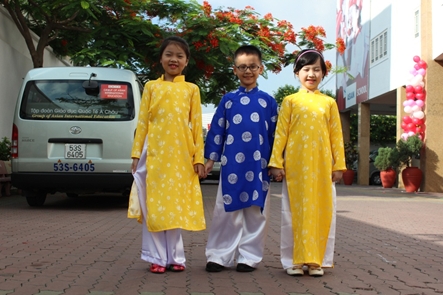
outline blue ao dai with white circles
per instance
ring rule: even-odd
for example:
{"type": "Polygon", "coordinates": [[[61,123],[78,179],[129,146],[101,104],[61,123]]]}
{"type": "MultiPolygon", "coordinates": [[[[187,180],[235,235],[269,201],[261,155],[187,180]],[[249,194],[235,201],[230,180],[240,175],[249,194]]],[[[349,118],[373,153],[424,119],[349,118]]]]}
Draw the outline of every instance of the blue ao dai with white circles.
{"type": "Polygon", "coordinates": [[[277,104],[274,98],[256,87],[247,92],[243,86],[236,90],[224,95],[212,120],[210,129],[207,135],[205,146],[205,158],[221,162],[221,181],[223,198],[226,213],[255,205],[263,208],[270,183],[270,179],[267,168],[271,152],[277,120],[277,104]]]}

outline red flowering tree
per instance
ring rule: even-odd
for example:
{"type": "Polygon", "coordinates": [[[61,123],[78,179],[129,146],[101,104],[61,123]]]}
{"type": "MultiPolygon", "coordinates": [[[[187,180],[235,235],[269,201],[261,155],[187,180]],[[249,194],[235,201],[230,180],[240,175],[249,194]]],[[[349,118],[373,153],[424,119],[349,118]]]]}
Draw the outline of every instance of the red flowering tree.
{"type": "MultiPolygon", "coordinates": [[[[243,9],[227,8],[214,8],[206,1],[201,5],[195,1],[173,0],[115,0],[111,1],[85,0],[68,1],[54,0],[3,0],[3,4],[13,17],[20,30],[25,25],[40,36],[38,47],[40,51],[36,52],[31,43],[27,41],[31,56],[37,56],[34,67],[43,66],[43,55],[41,48],[50,45],[58,55],[70,56],[75,65],[106,66],[128,68],[139,74],[143,81],[157,78],[162,72],[159,63],[158,49],[163,38],[172,35],[178,35],[187,40],[191,48],[191,59],[185,75],[188,81],[194,82],[200,86],[202,95],[202,102],[217,104],[224,93],[234,89],[238,86],[238,79],[232,74],[233,54],[239,45],[250,44],[259,47],[263,55],[263,60],[266,71],[277,73],[284,67],[292,63],[298,50],[305,48],[315,48],[321,51],[336,47],[340,51],[345,51],[342,39],[332,43],[325,42],[326,34],[322,27],[310,26],[295,32],[290,22],[274,18],[270,13],[261,16],[250,5],[243,9]],[[25,18],[25,14],[33,17],[25,18]]],[[[327,62],[330,68],[332,63],[327,62]]]]}

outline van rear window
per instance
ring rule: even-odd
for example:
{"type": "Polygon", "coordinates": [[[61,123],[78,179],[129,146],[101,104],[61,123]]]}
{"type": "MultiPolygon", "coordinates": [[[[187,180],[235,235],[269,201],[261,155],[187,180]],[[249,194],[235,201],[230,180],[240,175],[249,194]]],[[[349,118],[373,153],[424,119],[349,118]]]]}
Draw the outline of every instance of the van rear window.
{"type": "Polygon", "coordinates": [[[93,89],[85,89],[82,84],[85,80],[42,80],[38,81],[29,81],[26,85],[20,110],[20,117],[24,119],[37,120],[69,120],[92,121],[126,121],[134,119],[135,115],[133,92],[131,84],[126,82],[106,81],[98,81],[98,86],[93,89]]]}

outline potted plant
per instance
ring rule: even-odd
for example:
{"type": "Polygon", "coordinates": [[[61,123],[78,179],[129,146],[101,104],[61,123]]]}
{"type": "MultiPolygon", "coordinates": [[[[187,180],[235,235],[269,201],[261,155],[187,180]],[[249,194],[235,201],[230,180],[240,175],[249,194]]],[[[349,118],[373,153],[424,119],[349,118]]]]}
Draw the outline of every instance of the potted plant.
{"type": "Polygon", "coordinates": [[[392,188],[395,182],[397,174],[395,169],[399,166],[398,157],[395,149],[390,147],[382,147],[378,149],[378,154],[375,158],[374,162],[374,166],[380,171],[380,176],[383,188],[392,188]]]}
{"type": "Polygon", "coordinates": [[[422,140],[416,135],[410,136],[405,140],[401,138],[397,143],[396,147],[398,160],[400,165],[400,168],[405,167],[405,169],[401,172],[403,183],[407,192],[413,192],[417,191],[420,187],[422,179],[422,171],[417,167],[412,167],[412,162],[413,158],[418,158],[423,144],[422,140]]]}
{"type": "Polygon", "coordinates": [[[345,161],[347,170],[343,173],[343,181],[345,185],[352,185],[355,175],[355,171],[353,170],[353,166],[355,162],[358,158],[358,151],[356,145],[350,142],[348,142],[344,144],[345,157],[345,161]]]}
{"type": "Polygon", "coordinates": [[[10,140],[6,137],[3,137],[1,141],[0,142],[0,160],[5,161],[10,161],[11,157],[11,144],[10,140]]]}

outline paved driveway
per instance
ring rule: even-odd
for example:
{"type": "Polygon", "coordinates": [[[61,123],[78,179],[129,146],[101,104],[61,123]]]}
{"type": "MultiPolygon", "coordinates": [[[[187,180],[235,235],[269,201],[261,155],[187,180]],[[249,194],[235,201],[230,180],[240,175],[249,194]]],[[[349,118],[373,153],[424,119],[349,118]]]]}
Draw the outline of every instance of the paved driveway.
{"type": "MultiPolygon", "coordinates": [[[[245,295],[354,294],[364,295],[371,294],[427,294],[443,294],[443,198],[441,194],[409,194],[397,189],[387,189],[371,186],[337,186],[338,194],[337,240],[335,258],[335,268],[327,269],[323,277],[290,277],[282,270],[279,258],[280,218],[280,197],[281,183],[272,183],[271,216],[264,260],[256,271],[249,273],[238,273],[234,269],[216,273],[207,273],[204,269],[206,262],[204,251],[208,232],[184,232],[188,268],[182,273],[151,274],[147,263],[140,260],[141,226],[134,220],[126,219],[127,199],[110,195],[101,195],[71,199],[61,195],[50,195],[42,208],[31,208],[21,196],[0,197],[0,295],[12,294],[17,295],[56,295],[61,294],[84,295],[155,295],[167,294],[218,295],[241,294],[245,295]]],[[[202,185],[208,225],[211,219],[217,184],[206,180],[202,185]]]]}

